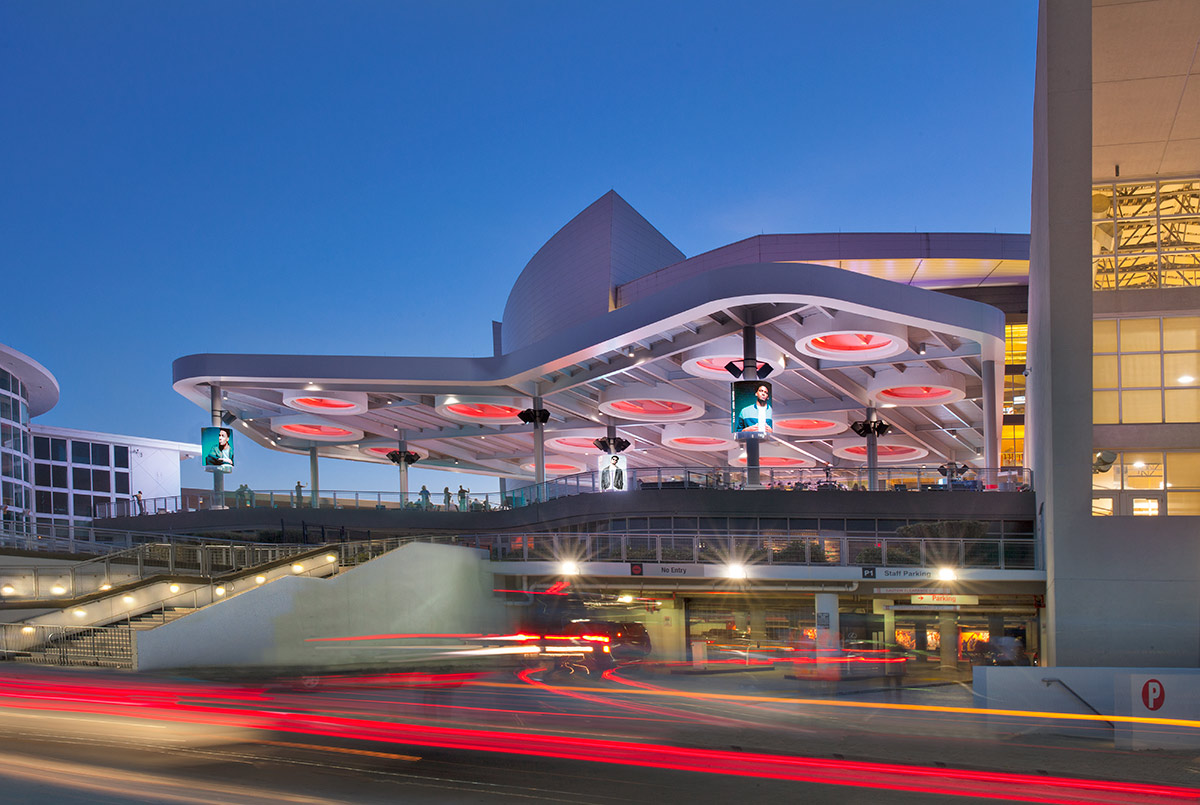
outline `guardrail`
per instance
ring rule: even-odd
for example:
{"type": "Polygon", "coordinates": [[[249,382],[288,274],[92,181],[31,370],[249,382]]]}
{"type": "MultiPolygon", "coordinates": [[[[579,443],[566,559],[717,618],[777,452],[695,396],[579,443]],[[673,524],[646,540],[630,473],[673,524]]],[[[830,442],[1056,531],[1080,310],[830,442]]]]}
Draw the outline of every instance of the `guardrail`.
{"type": "Polygon", "coordinates": [[[36,525],[6,524],[6,528],[0,529],[0,548],[8,548],[44,552],[54,552],[104,554],[122,551],[139,545],[158,543],[247,545],[246,541],[195,535],[99,528],[81,525],[36,525]]]}
{"type": "Polygon", "coordinates": [[[173,542],[146,544],[71,564],[0,564],[0,604],[11,602],[68,600],[159,575],[190,576],[206,579],[254,567],[316,550],[319,546],[295,544],[232,543],[216,544],[190,544],[173,542]]]}
{"type": "MultiPolygon", "coordinates": [[[[466,489],[420,490],[401,497],[399,492],[338,490],[318,491],[315,502],[309,490],[252,490],[245,486],[225,493],[222,499],[205,493],[96,504],[96,518],[150,515],[223,508],[412,510],[442,512],[507,510],[580,494],[619,492],[624,490],[602,490],[600,472],[592,471],[555,478],[544,483],[499,492],[473,493],[466,489]]],[[[759,486],[748,486],[744,468],[680,467],[628,468],[626,475],[625,490],[667,490],[671,489],[757,491],[768,489],[789,492],[828,491],[862,492],[875,491],[918,493],[1028,491],[1032,484],[1031,471],[1024,468],[972,469],[968,472],[943,474],[939,468],[915,467],[880,467],[872,477],[866,468],[761,468],[759,486]]]]}
{"type": "Polygon", "coordinates": [[[961,539],[887,538],[857,536],[742,535],[564,534],[563,533],[462,535],[432,540],[485,549],[493,561],[602,562],[638,562],[704,564],[847,566],[1037,570],[1043,568],[1041,550],[1032,535],[1020,538],[965,538],[961,539]]]}

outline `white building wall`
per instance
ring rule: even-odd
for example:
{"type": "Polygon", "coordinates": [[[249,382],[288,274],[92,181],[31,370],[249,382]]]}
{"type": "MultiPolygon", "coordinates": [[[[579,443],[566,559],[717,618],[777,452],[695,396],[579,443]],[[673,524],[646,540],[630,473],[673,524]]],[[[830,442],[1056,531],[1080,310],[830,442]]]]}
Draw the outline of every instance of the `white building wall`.
{"type": "Polygon", "coordinates": [[[181,488],[181,463],[179,449],[145,446],[130,446],[129,451],[132,494],[141,491],[145,499],[179,496],[181,488]]]}

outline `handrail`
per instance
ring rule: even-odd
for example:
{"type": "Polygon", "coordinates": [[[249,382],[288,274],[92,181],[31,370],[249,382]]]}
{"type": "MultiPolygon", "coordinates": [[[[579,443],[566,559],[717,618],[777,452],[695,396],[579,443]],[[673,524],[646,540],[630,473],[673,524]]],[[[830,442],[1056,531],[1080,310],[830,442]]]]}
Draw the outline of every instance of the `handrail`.
{"type": "MultiPolygon", "coordinates": [[[[226,492],[218,502],[211,492],[97,504],[97,518],[137,516],[193,511],[222,508],[419,510],[437,512],[487,511],[518,508],[568,496],[603,492],[598,471],[587,471],[499,492],[477,493],[449,489],[416,491],[403,496],[393,491],[318,490],[315,508],[311,490],[253,490],[246,486],[226,492]]],[[[1023,491],[1033,488],[1031,471],[1023,467],[975,468],[959,475],[943,475],[939,468],[886,466],[876,469],[873,481],[866,467],[838,468],[760,468],[760,486],[748,486],[745,468],[698,466],[628,468],[626,489],[634,490],[694,489],[698,490],[757,491],[764,489],[791,491],[842,491],[965,492],[1023,491]]]]}
{"type": "Polygon", "coordinates": [[[206,580],[300,554],[331,549],[309,544],[243,543],[199,544],[149,543],[121,552],[70,564],[38,565],[0,565],[0,603],[43,601],[66,602],[82,596],[105,592],[110,589],[158,575],[191,576],[206,580]]]}

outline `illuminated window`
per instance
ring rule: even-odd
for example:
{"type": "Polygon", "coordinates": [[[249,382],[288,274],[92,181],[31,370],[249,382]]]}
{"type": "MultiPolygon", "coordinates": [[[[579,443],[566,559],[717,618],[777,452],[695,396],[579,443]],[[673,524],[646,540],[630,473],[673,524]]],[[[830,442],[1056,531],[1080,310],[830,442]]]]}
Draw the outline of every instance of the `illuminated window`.
{"type": "Polygon", "coordinates": [[[1159,182],[1151,181],[1102,184],[1094,187],[1092,199],[1093,229],[1093,266],[1094,288],[1100,290],[1148,288],[1193,287],[1200,285],[1200,179],[1176,180],[1159,182]]]}
{"type": "Polygon", "coordinates": [[[1119,514],[1139,516],[1200,516],[1200,451],[1115,451],[1116,459],[1104,473],[1093,473],[1093,515],[1100,516],[1119,514]]]}
{"type": "Polygon", "coordinates": [[[1002,429],[1001,442],[1001,466],[1024,466],[1023,450],[1024,444],[1024,425],[1004,425],[1002,429]]]}
{"type": "Polygon", "coordinates": [[[1200,317],[1187,316],[1166,318],[1150,317],[1093,321],[1093,423],[1098,424],[1146,424],[1200,422],[1200,317]]]}
{"type": "Polygon", "coordinates": [[[1027,361],[1027,351],[1028,325],[1024,323],[1006,325],[1005,330],[1006,356],[1006,364],[1013,365],[1024,365],[1027,361]]]}

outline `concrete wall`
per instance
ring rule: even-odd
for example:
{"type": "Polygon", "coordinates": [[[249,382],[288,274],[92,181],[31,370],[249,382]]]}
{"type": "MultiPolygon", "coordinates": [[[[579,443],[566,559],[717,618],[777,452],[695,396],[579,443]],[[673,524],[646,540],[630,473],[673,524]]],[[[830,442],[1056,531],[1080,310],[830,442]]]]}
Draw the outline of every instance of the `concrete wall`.
{"type": "MultiPolygon", "coordinates": [[[[1093,554],[1091,504],[1091,360],[1092,289],[1091,246],[1091,0],[1045,0],[1040,4],[1034,106],[1034,136],[1031,213],[1026,458],[1034,472],[1039,521],[1047,556],[1047,615],[1043,657],[1051,665],[1101,664],[1095,657],[1079,652],[1068,628],[1103,612],[1106,620],[1121,619],[1123,604],[1098,610],[1071,585],[1075,563],[1093,554]]],[[[1110,603],[1124,592],[1114,587],[1110,603]]]]}
{"type": "Polygon", "coordinates": [[[1086,531],[1070,534],[1071,554],[1064,556],[1062,535],[1054,580],[1058,603],[1055,624],[1058,664],[1107,666],[1200,667],[1200,539],[1200,518],[1192,517],[1090,517],[1086,531]]]}
{"type": "Polygon", "coordinates": [[[1200,670],[1145,667],[1004,667],[978,666],[974,668],[973,687],[976,707],[992,709],[1094,715],[1093,710],[1113,720],[1054,720],[1043,716],[1020,719],[995,713],[986,715],[990,727],[999,732],[1042,732],[1114,741],[1116,748],[1137,749],[1176,747],[1200,747],[1200,730],[1196,726],[1144,723],[1128,720],[1162,718],[1194,721],[1200,717],[1200,670]],[[1157,683],[1155,690],[1161,697],[1143,699],[1142,690],[1148,683],[1157,683]]]}
{"type": "Polygon", "coordinates": [[[306,642],[306,638],[401,634],[497,633],[507,628],[507,616],[501,603],[492,592],[492,576],[478,551],[431,544],[410,544],[330,579],[283,578],[138,636],[137,661],[138,670],[216,666],[319,668],[353,664],[395,662],[403,650],[383,648],[384,641],[306,642]]]}

